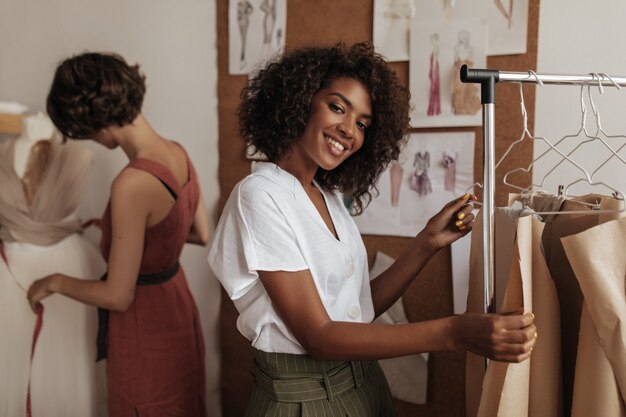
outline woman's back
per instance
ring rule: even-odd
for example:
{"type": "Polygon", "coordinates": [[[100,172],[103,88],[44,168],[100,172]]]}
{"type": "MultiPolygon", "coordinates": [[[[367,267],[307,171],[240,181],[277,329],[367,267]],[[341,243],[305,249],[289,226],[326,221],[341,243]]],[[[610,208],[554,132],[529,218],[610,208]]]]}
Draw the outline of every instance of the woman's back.
{"type": "MultiPolygon", "coordinates": [[[[184,416],[204,416],[204,347],[197,308],[189,289],[183,269],[177,263],[192,225],[199,198],[199,187],[195,171],[182,147],[175,145],[184,157],[183,164],[178,163],[171,169],[163,163],[148,159],[136,158],[129,163],[123,172],[130,169],[138,171],[136,175],[147,173],[159,181],[163,192],[155,199],[164,201],[163,207],[154,207],[157,213],[165,213],[164,218],[154,217],[154,223],[146,226],[143,252],[133,301],[127,310],[122,312],[110,311],[107,344],[109,408],[110,416],[125,415],[136,410],[142,412],[157,409],[167,415],[167,410],[185,410],[184,416]],[[171,170],[175,171],[182,166],[186,172],[184,182],[171,170]]],[[[110,203],[101,222],[103,231],[101,245],[103,256],[108,259],[112,238],[110,203]]]]}

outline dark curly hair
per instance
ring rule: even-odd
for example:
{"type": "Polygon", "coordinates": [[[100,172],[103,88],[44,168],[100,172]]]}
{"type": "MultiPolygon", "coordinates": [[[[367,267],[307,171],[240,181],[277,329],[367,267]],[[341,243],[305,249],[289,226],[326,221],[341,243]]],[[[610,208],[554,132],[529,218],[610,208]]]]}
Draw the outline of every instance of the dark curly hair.
{"type": "Polygon", "coordinates": [[[371,192],[377,179],[391,160],[397,159],[400,151],[405,142],[409,124],[409,110],[410,92],[399,81],[382,56],[376,53],[371,43],[359,43],[349,47],[340,43],[330,47],[309,47],[291,51],[276,61],[270,63],[249,81],[241,96],[242,102],[239,107],[240,131],[247,144],[264,153],[271,162],[277,162],[303,134],[310,116],[312,99],[317,92],[330,84],[332,80],[343,78],[356,79],[366,86],[370,94],[373,116],[372,123],[365,132],[365,139],[362,148],[333,170],[318,169],[315,178],[324,189],[341,191],[352,199],[354,214],[360,214],[371,199],[371,192]]]}
{"type": "Polygon", "coordinates": [[[140,114],[146,88],[144,76],[140,73],[138,64],[130,67],[121,56],[111,53],[94,53],[88,52],[68,58],[58,65],[47,99],[47,112],[54,124],[65,137],[76,139],[84,139],[93,137],[102,129],[112,125],[122,126],[132,122],[140,114]]]}

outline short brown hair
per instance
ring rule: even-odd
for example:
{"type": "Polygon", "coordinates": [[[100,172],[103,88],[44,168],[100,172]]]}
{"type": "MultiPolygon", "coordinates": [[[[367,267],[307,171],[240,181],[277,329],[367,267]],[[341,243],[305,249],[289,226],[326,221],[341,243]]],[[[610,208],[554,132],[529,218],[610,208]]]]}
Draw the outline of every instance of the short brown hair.
{"type": "Polygon", "coordinates": [[[146,88],[144,76],[140,73],[138,65],[129,66],[121,56],[111,53],[99,53],[87,52],[64,60],[57,67],[47,99],[47,111],[54,124],[65,137],[76,139],[86,139],[94,136],[102,129],[112,125],[122,126],[132,122],[140,113],[146,88]]]}

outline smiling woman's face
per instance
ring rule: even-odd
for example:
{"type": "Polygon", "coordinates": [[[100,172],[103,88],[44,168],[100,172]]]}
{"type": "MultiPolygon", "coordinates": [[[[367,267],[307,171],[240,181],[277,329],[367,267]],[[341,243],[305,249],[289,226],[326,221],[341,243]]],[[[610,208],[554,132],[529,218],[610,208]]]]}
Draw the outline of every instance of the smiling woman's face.
{"type": "Polygon", "coordinates": [[[365,132],[372,122],[372,111],[370,95],[366,87],[361,82],[351,78],[340,78],[331,81],[329,85],[316,93],[312,99],[310,116],[304,133],[295,144],[293,152],[301,152],[318,166],[326,170],[331,170],[340,164],[351,155],[360,149],[365,139],[365,132]]]}

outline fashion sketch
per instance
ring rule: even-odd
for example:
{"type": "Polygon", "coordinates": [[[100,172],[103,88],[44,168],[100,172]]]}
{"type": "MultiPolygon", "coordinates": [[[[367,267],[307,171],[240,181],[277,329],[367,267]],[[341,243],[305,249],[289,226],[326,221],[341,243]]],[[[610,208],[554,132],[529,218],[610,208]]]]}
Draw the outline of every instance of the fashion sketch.
{"type": "Polygon", "coordinates": [[[391,207],[398,207],[403,174],[404,170],[401,164],[398,160],[393,160],[390,165],[389,171],[390,171],[391,198],[391,207]]]}
{"type": "Polygon", "coordinates": [[[443,153],[441,164],[444,169],[444,188],[446,191],[450,191],[454,192],[456,183],[456,161],[457,157],[456,153],[445,151],[443,153]]]}
{"type": "Polygon", "coordinates": [[[432,188],[431,181],[428,175],[428,170],[430,166],[430,155],[428,151],[423,152],[419,151],[415,154],[414,159],[413,166],[415,170],[413,174],[410,178],[410,188],[415,191],[421,196],[426,196],[432,192],[432,188]]]}
{"type": "Polygon", "coordinates": [[[250,16],[254,10],[252,6],[249,1],[243,0],[239,0],[237,6],[237,19],[240,35],[241,43],[240,62],[240,66],[245,66],[246,58],[245,59],[246,48],[246,44],[247,36],[250,20],[250,16]]]}
{"type": "Polygon", "coordinates": [[[415,7],[412,0],[389,0],[385,13],[386,17],[394,19],[401,19],[410,18],[414,15],[415,7]]]}
{"type": "Polygon", "coordinates": [[[261,11],[264,13],[263,24],[264,33],[263,34],[263,43],[268,47],[270,46],[272,39],[272,35],[275,27],[276,21],[276,0],[263,0],[260,6],[261,11]]]}
{"type": "Polygon", "coordinates": [[[513,10],[514,0],[509,0],[508,7],[509,5],[508,10],[507,10],[502,2],[502,0],[494,0],[496,6],[498,10],[504,17],[507,20],[508,24],[508,29],[510,30],[512,25],[513,17],[513,10]]]}
{"type": "Polygon", "coordinates": [[[275,58],[285,47],[287,0],[229,0],[229,8],[228,12],[229,20],[228,28],[229,34],[229,74],[234,75],[250,74],[262,66],[267,60],[275,58]]]}
{"type": "Polygon", "coordinates": [[[374,0],[373,39],[374,45],[378,52],[385,56],[386,60],[390,62],[409,61],[409,42],[411,18],[415,15],[415,4],[416,0],[374,0]]]}
{"type": "Polygon", "coordinates": [[[481,103],[479,85],[471,83],[463,83],[458,76],[461,66],[466,65],[470,68],[474,66],[473,57],[473,48],[470,44],[470,33],[466,30],[459,30],[457,38],[457,42],[454,48],[454,66],[452,88],[452,110],[454,114],[475,114],[481,109],[481,103]]]}
{"type": "Polygon", "coordinates": [[[439,35],[435,32],[431,37],[432,51],[430,56],[429,75],[430,88],[429,89],[429,104],[427,112],[428,117],[441,114],[440,89],[440,79],[439,62],[438,58],[439,54],[439,35]]]}
{"type": "MultiPolygon", "coordinates": [[[[379,192],[371,201],[362,214],[354,218],[361,233],[366,234],[390,236],[414,236],[439,209],[442,203],[470,188],[474,181],[474,152],[475,134],[473,130],[462,132],[436,133],[411,133],[405,146],[396,159],[391,162],[377,180],[376,188],[379,192]],[[454,185],[453,191],[445,189],[454,185]]],[[[464,265],[469,266],[467,254],[464,265]]]]}

